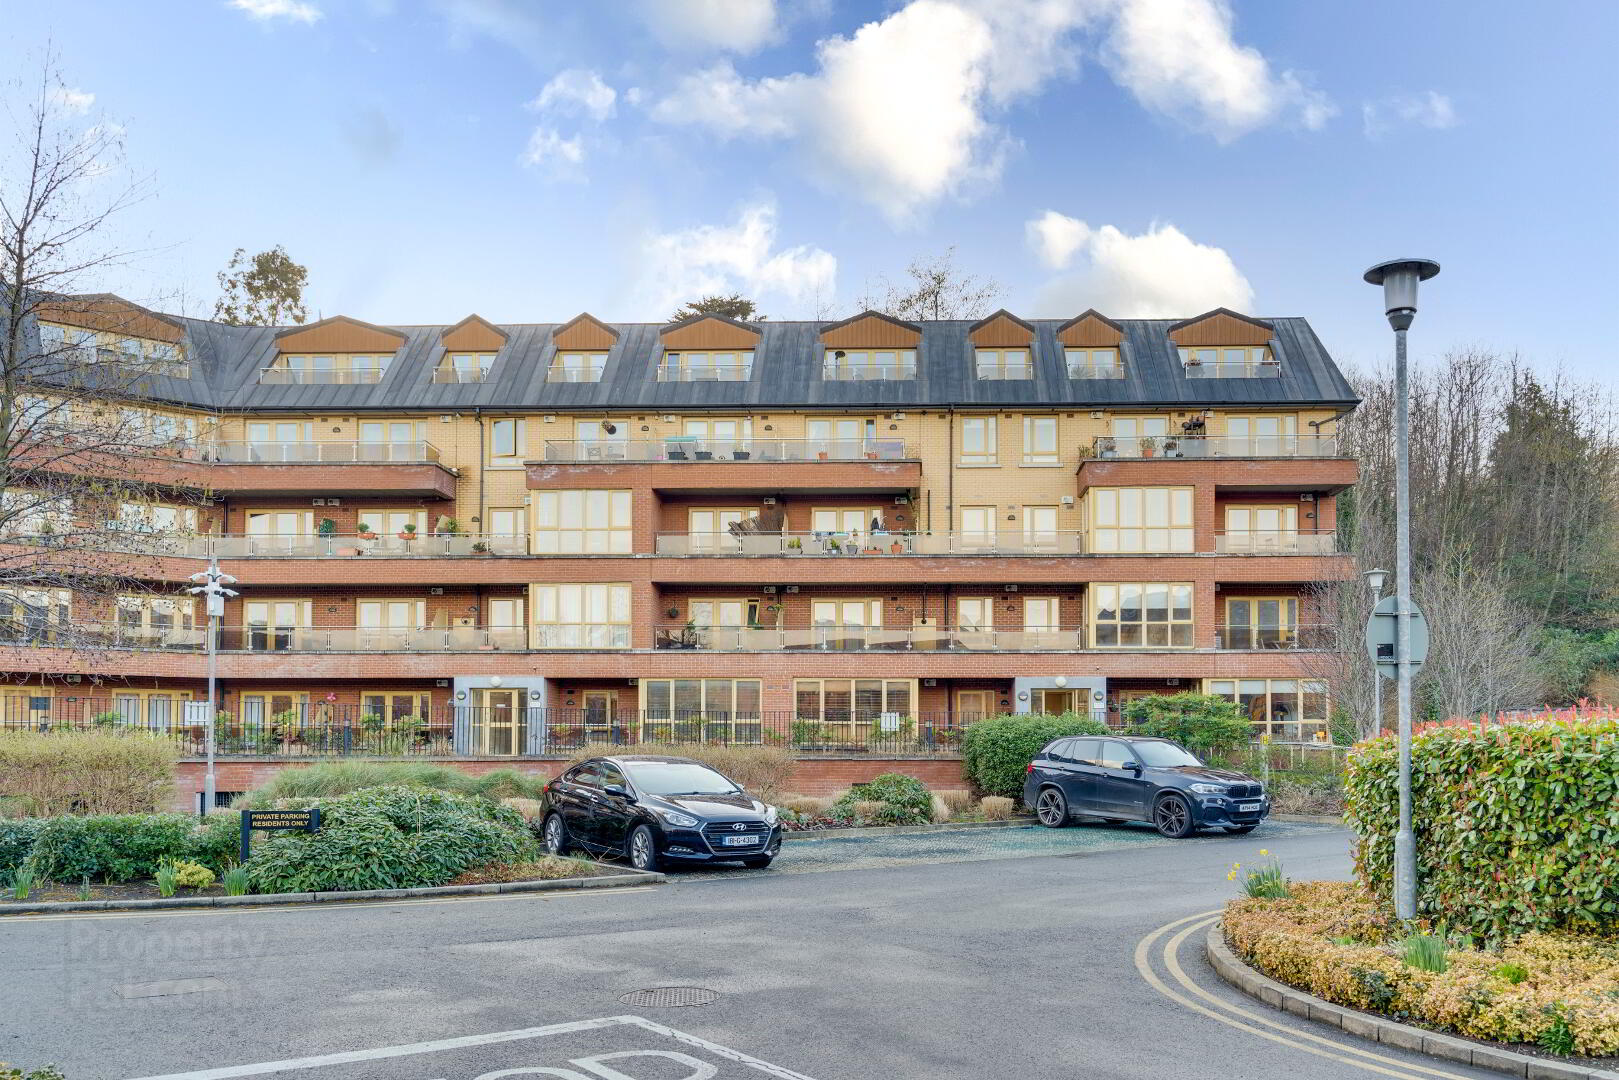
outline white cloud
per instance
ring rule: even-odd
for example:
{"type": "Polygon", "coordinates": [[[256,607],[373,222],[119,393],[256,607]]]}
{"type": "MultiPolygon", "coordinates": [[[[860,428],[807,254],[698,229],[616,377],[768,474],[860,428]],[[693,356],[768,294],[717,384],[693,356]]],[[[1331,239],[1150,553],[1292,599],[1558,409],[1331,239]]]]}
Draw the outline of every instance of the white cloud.
{"type": "Polygon", "coordinates": [[[311,24],[323,17],[322,11],[313,4],[300,0],[229,0],[228,6],[244,12],[256,20],[265,21],[280,19],[307,24],[311,24]]]}
{"type": "Polygon", "coordinates": [[[1444,130],[1455,126],[1459,121],[1452,102],[1448,96],[1432,90],[1420,94],[1390,97],[1379,102],[1367,102],[1362,106],[1363,128],[1367,138],[1378,138],[1397,123],[1435,130],[1444,130]]]}
{"type": "Polygon", "coordinates": [[[1042,216],[1026,223],[1026,241],[1044,266],[1054,270],[1068,268],[1074,257],[1090,239],[1091,231],[1087,223],[1052,210],[1046,210],[1042,216]]]}
{"type": "Polygon", "coordinates": [[[642,0],[640,8],[649,28],[657,39],[668,48],[685,51],[727,51],[745,54],[754,52],[779,38],[778,14],[775,0],[642,0]]]}
{"type": "Polygon", "coordinates": [[[1083,222],[1050,211],[1026,224],[1031,246],[1048,266],[1067,266],[1083,251],[1085,265],[1075,273],[1054,279],[1041,290],[1037,300],[1038,309],[1053,316],[1070,315],[1091,308],[1118,318],[1181,318],[1222,306],[1246,312],[1253,301],[1253,289],[1223,248],[1196,243],[1171,224],[1154,222],[1145,233],[1131,235],[1109,224],[1093,230],[1083,222]],[[1048,261],[1048,255],[1066,253],[1060,264],[1048,261]],[[1082,238],[1069,249],[1063,246],[1077,237],[1082,238]],[[1055,235],[1056,247],[1048,246],[1055,235]]]}
{"type": "Polygon", "coordinates": [[[58,86],[51,91],[49,96],[51,102],[69,112],[83,114],[91,108],[96,98],[96,94],[65,86],[58,86]]]}
{"type": "Polygon", "coordinates": [[[904,223],[937,202],[996,179],[1013,140],[995,121],[995,112],[1077,72],[1083,31],[1102,37],[1110,73],[1145,106],[1178,117],[1224,141],[1289,114],[1311,129],[1322,125],[1335,109],[1291,72],[1274,75],[1263,55],[1231,40],[1231,17],[1222,0],[912,0],[885,18],[819,42],[815,71],[749,79],[725,60],[685,77],[650,110],[658,122],[704,128],[721,137],[796,140],[818,178],[870,201],[896,222],[904,223]]]}
{"type": "Polygon", "coordinates": [[[584,116],[599,123],[613,115],[618,95],[615,90],[604,82],[597,71],[586,69],[568,69],[553,77],[527,107],[535,111],[584,116]]]}
{"type": "Polygon", "coordinates": [[[534,129],[519,160],[526,166],[541,169],[560,177],[576,175],[585,158],[584,146],[581,137],[565,138],[552,127],[541,126],[534,129]]]}
{"type": "Polygon", "coordinates": [[[835,256],[810,244],[776,250],[777,214],[773,201],[761,200],[741,207],[735,224],[700,226],[652,235],[645,241],[637,301],[640,310],[667,311],[702,295],[739,291],[757,301],[766,295],[802,305],[834,292],[837,264],[835,256]]]}
{"type": "Polygon", "coordinates": [[[1266,58],[1254,47],[1240,45],[1232,38],[1232,14],[1225,0],[1123,0],[1103,51],[1104,62],[1115,79],[1147,107],[1205,131],[1224,143],[1291,113],[1309,129],[1319,129],[1336,111],[1324,95],[1305,86],[1293,71],[1274,75],[1266,58]]]}

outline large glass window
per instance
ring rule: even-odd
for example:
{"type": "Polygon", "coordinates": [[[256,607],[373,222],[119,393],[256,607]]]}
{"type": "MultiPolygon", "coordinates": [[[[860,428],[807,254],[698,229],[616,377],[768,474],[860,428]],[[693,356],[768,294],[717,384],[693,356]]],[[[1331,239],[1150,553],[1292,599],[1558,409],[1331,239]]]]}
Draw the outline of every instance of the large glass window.
{"type": "Polygon", "coordinates": [[[624,460],[627,456],[629,425],[626,420],[602,419],[581,419],[575,421],[575,439],[579,446],[581,460],[624,460]]]}
{"type": "Polygon", "coordinates": [[[1295,552],[1300,549],[1297,524],[1298,509],[1296,505],[1277,504],[1249,506],[1227,506],[1225,514],[1225,551],[1231,553],[1295,552]]]}
{"type": "Polygon", "coordinates": [[[1081,348],[1071,347],[1064,350],[1068,376],[1073,379],[1088,378],[1116,378],[1122,375],[1118,350],[1114,348],[1081,348]]]}
{"type": "Polygon", "coordinates": [[[520,467],[526,452],[526,420],[519,418],[503,418],[489,421],[489,464],[494,467],[520,467]]]}
{"type": "Polygon", "coordinates": [[[357,644],[361,649],[390,651],[407,650],[416,645],[419,632],[426,626],[425,599],[362,600],[356,603],[357,644]]]}
{"type": "Polygon", "coordinates": [[[874,522],[880,527],[884,516],[880,507],[859,508],[814,508],[811,514],[811,529],[815,533],[861,535],[871,531],[874,522]]]}
{"type": "Polygon", "coordinates": [[[992,597],[958,597],[956,624],[958,629],[969,631],[988,631],[994,629],[994,602],[992,597]]]}
{"type": "Polygon", "coordinates": [[[631,493],[626,490],[548,490],[533,492],[535,512],[534,553],[539,554],[579,553],[584,554],[628,554],[631,550],[631,493]]]}
{"type": "Polygon", "coordinates": [[[1059,509],[1055,506],[1025,506],[1023,510],[1024,550],[1034,552],[1051,552],[1058,551],[1060,547],[1060,538],[1057,526],[1059,509]]]}
{"type": "Polygon", "coordinates": [[[658,380],[662,382],[734,381],[750,380],[754,355],[752,351],[734,351],[688,351],[666,352],[661,359],[658,371],[658,380]]]}
{"type": "Polygon", "coordinates": [[[961,510],[961,527],[957,546],[963,549],[984,548],[994,547],[997,543],[996,506],[964,506],[961,510]]]}
{"type": "Polygon", "coordinates": [[[1090,511],[1090,552],[1097,553],[1139,552],[1154,553],[1188,553],[1194,551],[1193,488],[1092,488],[1089,493],[1090,511]]]}
{"type": "Polygon", "coordinates": [[[1293,414],[1271,414],[1248,416],[1229,416],[1226,420],[1227,435],[1224,450],[1227,455],[1264,457],[1273,456],[1293,456],[1298,453],[1297,416],[1293,414]]]}
{"type": "Polygon", "coordinates": [[[34,643],[55,640],[59,636],[67,634],[71,627],[70,615],[71,595],[67,589],[38,590],[34,589],[2,589],[0,593],[0,639],[9,642],[27,642],[34,643]]]}
{"type": "Polygon", "coordinates": [[[547,382],[592,383],[601,381],[608,353],[604,352],[559,352],[554,356],[547,373],[547,382]]]}
{"type": "Polygon", "coordinates": [[[807,422],[806,431],[810,452],[817,454],[825,453],[831,459],[856,459],[862,456],[876,436],[876,423],[874,419],[864,418],[839,418],[835,419],[812,419],[807,422]]]}
{"type": "Polygon", "coordinates": [[[531,608],[534,614],[533,648],[621,649],[630,647],[630,585],[622,583],[562,583],[531,586],[531,608]]]}
{"type": "Polygon", "coordinates": [[[1222,632],[1221,647],[1238,650],[1293,648],[1299,644],[1298,597],[1281,596],[1277,597],[1227,597],[1226,602],[1226,623],[1222,632]]]}
{"type": "Polygon", "coordinates": [[[757,679],[643,679],[640,684],[643,715],[642,737],[649,741],[709,741],[755,743],[762,740],[761,709],[761,681],[757,679]]]}
{"type": "Polygon", "coordinates": [[[888,380],[910,380],[916,377],[916,351],[912,349],[827,349],[823,362],[823,379],[834,381],[888,380]]]}
{"type": "Polygon", "coordinates": [[[832,743],[898,735],[912,724],[916,705],[916,682],[904,679],[796,679],[795,687],[796,742],[801,744],[832,743]]]}
{"type": "Polygon", "coordinates": [[[1058,422],[1056,416],[1025,416],[1023,423],[1023,465],[1059,464],[1058,439],[1058,422]]]}
{"type": "Polygon", "coordinates": [[[157,646],[176,644],[196,644],[199,640],[194,634],[194,606],[192,598],[150,595],[120,595],[116,601],[120,640],[125,644],[157,646]]]}
{"type": "Polygon", "coordinates": [[[1276,365],[1272,359],[1269,348],[1265,346],[1241,346],[1237,347],[1184,347],[1179,349],[1179,354],[1188,378],[1210,378],[1255,377],[1273,374],[1276,365]]]}
{"type": "Polygon", "coordinates": [[[191,533],[196,531],[196,508],[161,504],[125,502],[120,504],[118,517],[108,524],[121,531],[155,534],[191,533]]]}
{"type": "Polygon", "coordinates": [[[1188,583],[1093,584],[1090,588],[1092,611],[1092,645],[1099,648],[1135,648],[1192,647],[1194,643],[1193,614],[1193,586],[1188,583]]]}
{"type": "Polygon", "coordinates": [[[476,352],[474,353],[447,353],[441,360],[434,374],[434,383],[481,383],[486,381],[495,357],[494,352],[476,352]]]}
{"type": "Polygon", "coordinates": [[[1031,380],[1033,376],[1033,363],[1030,351],[1022,348],[990,349],[979,348],[975,352],[975,365],[976,375],[979,380],[1031,380]]]}
{"type": "Polygon", "coordinates": [[[1308,679],[1262,679],[1205,679],[1205,692],[1237,703],[1249,716],[1254,726],[1254,738],[1267,734],[1280,741],[1326,741],[1328,734],[1327,722],[1330,707],[1326,682],[1308,679]]]}
{"type": "Polygon", "coordinates": [[[961,434],[962,439],[959,463],[963,465],[996,465],[998,451],[997,418],[992,416],[963,418],[961,434]]]}
{"type": "Polygon", "coordinates": [[[248,649],[255,651],[283,651],[301,648],[305,643],[303,639],[312,623],[312,600],[283,600],[279,601],[251,601],[244,604],[245,632],[248,649]]]}

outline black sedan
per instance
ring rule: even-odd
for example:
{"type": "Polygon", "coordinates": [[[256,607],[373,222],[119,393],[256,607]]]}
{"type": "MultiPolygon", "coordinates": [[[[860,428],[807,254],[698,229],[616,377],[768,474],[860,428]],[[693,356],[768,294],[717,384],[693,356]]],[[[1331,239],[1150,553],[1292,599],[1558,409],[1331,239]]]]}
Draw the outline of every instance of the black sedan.
{"type": "Polygon", "coordinates": [[[1056,740],[1044,748],[1028,766],[1024,797],[1025,805],[1033,808],[1040,823],[1051,828],[1067,826],[1076,815],[1100,817],[1109,822],[1144,821],[1153,824],[1163,836],[1182,839],[1202,827],[1220,827],[1231,833],[1249,833],[1270,813],[1270,801],[1261,783],[1243,774],[1208,766],[1176,743],[1164,739],[1137,737],[1071,737],[1056,740]]]}
{"type": "Polygon", "coordinates": [[[590,854],[625,855],[635,869],[655,870],[666,861],[698,863],[737,861],[751,868],[768,867],[780,848],[781,833],[775,808],[751,797],[726,776],[695,760],[646,754],[594,758],[573,767],[546,786],[542,799],[541,830],[547,852],[560,856],[576,848],[590,854]]]}

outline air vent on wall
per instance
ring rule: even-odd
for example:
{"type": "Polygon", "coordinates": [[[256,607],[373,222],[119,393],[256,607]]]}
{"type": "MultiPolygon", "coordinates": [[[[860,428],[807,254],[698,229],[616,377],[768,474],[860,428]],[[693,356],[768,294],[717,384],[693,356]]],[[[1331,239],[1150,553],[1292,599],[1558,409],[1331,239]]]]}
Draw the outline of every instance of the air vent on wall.
{"type": "Polygon", "coordinates": [[[1008,584],[1003,586],[1004,591],[1010,593],[1014,593],[1019,590],[1019,586],[1015,584],[1008,584]]]}

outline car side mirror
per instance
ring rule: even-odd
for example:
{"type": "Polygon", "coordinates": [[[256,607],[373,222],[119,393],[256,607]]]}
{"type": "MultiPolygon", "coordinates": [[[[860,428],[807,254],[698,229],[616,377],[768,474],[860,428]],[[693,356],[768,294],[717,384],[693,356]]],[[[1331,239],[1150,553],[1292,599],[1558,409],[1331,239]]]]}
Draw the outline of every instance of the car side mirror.
{"type": "Polygon", "coordinates": [[[604,786],[603,790],[605,794],[623,799],[627,801],[634,802],[635,798],[625,786],[617,784],[609,784],[604,786]]]}
{"type": "Polygon", "coordinates": [[[1143,770],[1143,765],[1141,761],[1133,759],[1124,764],[1124,769],[1140,774],[1143,770]]]}

